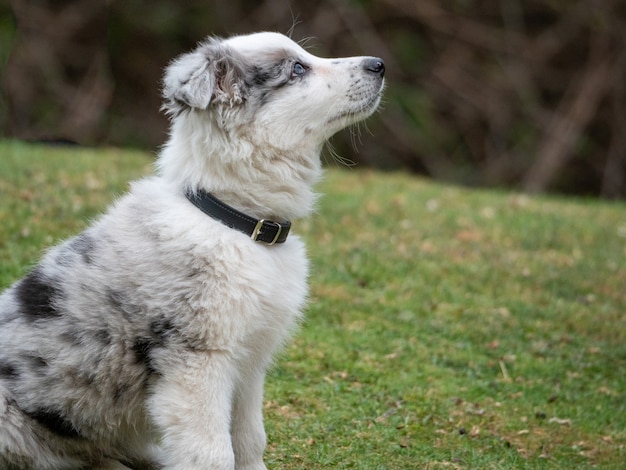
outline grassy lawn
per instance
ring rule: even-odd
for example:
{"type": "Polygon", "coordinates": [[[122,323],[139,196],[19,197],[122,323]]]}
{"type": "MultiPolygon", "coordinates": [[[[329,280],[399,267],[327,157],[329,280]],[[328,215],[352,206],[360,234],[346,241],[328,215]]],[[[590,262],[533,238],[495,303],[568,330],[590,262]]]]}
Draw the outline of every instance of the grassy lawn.
{"type": "MultiPolygon", "coordinates": [[[[357,469],[622,469],[626,460],[626,206],[620,203],[527,196],[503,192],[469,190],[432,183],[403,174],[388,174],[332,167],[319,189],[323,194],[316,217],[295,223],[295,229],[306,237],[313,264],[311,301],[305,323],[268,378],[265,411],[269,443],[266,459],[269,468],[286,469],[352,468],[357,469]]],[[[152,157],[139,152],[42,147],[6,142],[0,144],[0,288],[6,287],[25,272],[47,246],[80,230],[126,187],[129,180],[151,171],[152,157]]]]}

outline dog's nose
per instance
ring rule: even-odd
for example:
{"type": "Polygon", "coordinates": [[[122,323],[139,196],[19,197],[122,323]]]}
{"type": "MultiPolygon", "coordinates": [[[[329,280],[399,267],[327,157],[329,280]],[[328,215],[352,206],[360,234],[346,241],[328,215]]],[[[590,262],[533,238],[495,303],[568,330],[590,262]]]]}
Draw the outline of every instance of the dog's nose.
{"type": "Polygon", "coordinates": [[[372,57],[364,60],[362,64],[364,69],[369,72],[371,72],[382,77],[384,77],[385,70],[385,66],[383,60],[379,58],[372,57]]]}

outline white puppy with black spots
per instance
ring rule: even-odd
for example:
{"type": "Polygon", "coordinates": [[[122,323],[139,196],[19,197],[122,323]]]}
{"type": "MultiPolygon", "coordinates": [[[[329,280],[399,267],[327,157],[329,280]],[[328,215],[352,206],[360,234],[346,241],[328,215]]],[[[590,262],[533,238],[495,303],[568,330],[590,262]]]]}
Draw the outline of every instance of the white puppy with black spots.
{"type": "Polygon", "coordinates": [[[302,240],[289,232],[291,219],[306,217],[312,210],[315,198],[312,186],[321,176],[320,152],[325,141],[337,131],[369,116],[378,106],[384,84],[384,63],[372,57],[329,59],[315,57],[287,37],[273,32],[221,39],[211,38],[172,62],[166,70],[163,90],[164,108],[172,120],[170,137],[158,159],[158,175],[134,183],[129,193],[83,233],[48,251],[39,265],[0,296],[0,469],[39,469],[135,468],[264,470],[263,456],[266,440],[262,418],[264,376],[274,354],[297,324],[307,296],[308,264],[302,240]]]}

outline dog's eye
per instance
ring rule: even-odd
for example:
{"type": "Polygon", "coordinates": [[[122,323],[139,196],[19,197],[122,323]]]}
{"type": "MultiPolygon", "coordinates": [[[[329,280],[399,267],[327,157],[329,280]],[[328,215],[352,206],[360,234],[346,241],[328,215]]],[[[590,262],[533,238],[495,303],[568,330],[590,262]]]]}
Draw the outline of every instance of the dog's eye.
{"type": "Polygon", "coordinates": [[[295,62],[292,67],[292,77],[298,77],[304,75],[306,72],[306,68],[303,64],[299,62],[295,62]]]}

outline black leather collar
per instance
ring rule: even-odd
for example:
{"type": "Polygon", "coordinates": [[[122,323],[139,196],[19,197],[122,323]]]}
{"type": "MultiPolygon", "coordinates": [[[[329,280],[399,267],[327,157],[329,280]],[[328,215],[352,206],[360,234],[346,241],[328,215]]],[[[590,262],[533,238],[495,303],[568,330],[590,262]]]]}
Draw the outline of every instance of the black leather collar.
{"type": "Polygon", "coordinates": [[[188,200],[205,213],[213,218],[218,220],[229,227],[240,231],[250,236],[252,240],[272,245],[285,242],[291,227],[291,221],[280,222],[262,219],[256,219],[243,213],[224,203],[210,193],[199,189],[196,193],[189,191],[185,194],[188,200]]]}

